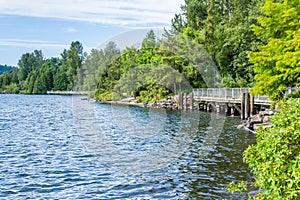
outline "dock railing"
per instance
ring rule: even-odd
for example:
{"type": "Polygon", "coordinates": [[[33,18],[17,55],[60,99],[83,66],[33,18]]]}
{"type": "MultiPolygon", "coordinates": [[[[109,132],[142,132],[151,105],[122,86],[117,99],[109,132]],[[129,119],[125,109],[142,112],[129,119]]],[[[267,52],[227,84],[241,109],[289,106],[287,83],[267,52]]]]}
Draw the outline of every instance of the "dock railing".
{"type": "MultiPolygon", "coordinates": [[[[214,100],[214,99],[231,100],[241,100],[242,98],[242,94],[245,93],[250,93],[250,88],[200,88],[198,89],[193,89],[194,98],[196,99],[200,99],[202,98],[214,100]]],[[[255,101],[267,102],[271,102],[271,100],[266,96],[261,96],[258,95],[254,96],[255,101]]]]}
{"type": "Polygon", "coordinates": [[[288,87],[285,93],[285,95],[287,95],[295,92],[300,90],[300,87],[288,87]]]}
{"type": "Polygon", "coordinates": [[[47,91],[47,94],[54,95],[87,95],[90,93],[87,91],[47,91]]]}
{"type": "MultiPolygon", "coordinates": [[[[215,99],[232,100],[241,100],[242,98],[242,94],[245,93],[250,93],[251,88],[201,88],[197,89],[193,89],[194,98],[197,99],[203,98],[204,99],[209,99],[213,100],[215,99]]],[[[254,99],[257,102],[261,102],[270,103],[273,101],[266,96],[256,95],[255,94],[254,99]]],[[[288,87],[286,90],[285,95],[287,95],[295,92],[300,90],[300,87],[288,87]]]]}

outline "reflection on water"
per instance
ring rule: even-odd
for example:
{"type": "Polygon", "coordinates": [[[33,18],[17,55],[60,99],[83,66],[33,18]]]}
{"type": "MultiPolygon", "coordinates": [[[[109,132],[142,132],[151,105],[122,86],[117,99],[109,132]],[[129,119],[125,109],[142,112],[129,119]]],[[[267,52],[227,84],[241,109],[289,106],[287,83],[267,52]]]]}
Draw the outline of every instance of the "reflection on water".
{"type": "Polygon", "coordinates": [[[225,189],[226,185],[233,180],[244,180],[251,179],[249,170],[242,161],[242,153],[247,146],[255,141],[254,135],[232,128],[240,121],[236,118],[226,118],[221,116],[199,112],[184,112],[123,106],[114,106],[83,101],[77,98],[62,96],[40,96],[0,95],[0,198],[11,199],[35,198],[82,199],[118,199],[122,198],[133,199],[140,198],[163,199],[239,199],[243,197],[230,195],[225,189]]]}

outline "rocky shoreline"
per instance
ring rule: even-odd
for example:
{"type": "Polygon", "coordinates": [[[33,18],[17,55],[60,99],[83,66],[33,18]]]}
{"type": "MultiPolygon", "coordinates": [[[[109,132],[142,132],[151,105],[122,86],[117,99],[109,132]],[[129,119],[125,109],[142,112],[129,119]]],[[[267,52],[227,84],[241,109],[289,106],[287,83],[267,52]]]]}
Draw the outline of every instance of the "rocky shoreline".
{"type": "Polygon", "coordinates": [[[237,127],[237,128],[241,129],[245,128],[247,130],[253,131],[257,130],[260,126],[264,126],[262,127],[265,128],[272,127],[273,126],[271,122],[271,117],[276,113],[278,113],[278,111],[271,109],[266,109],[268,110],[261,111],[257,114],[252,116],[246,120],[244,120],[242,124],[237,127]]]}
{"type": "Polygon", "coordinates": [[[143,107],[155,108],[159,108],[172,109],[177,110],[179,106],[178,105],[178,96],[170,96],[158,102],[150,103],[139,103],[134,97],[130,97],[117,101],[101,101],[101,103],[115,104],[122,105],[129,105],[143,107]]]}

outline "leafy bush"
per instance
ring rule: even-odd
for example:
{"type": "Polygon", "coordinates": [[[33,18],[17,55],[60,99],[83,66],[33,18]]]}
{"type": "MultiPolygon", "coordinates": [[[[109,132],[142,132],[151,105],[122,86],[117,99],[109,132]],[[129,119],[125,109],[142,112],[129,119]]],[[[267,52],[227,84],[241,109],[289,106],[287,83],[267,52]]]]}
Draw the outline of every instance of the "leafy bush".
{"type": "Polygon", "coordinates": [[[247,191],[247,187],[248,183],[244,181],[240,181],[242,182],[234,183],[236,182],[231,182],[231,183],[227,185],[226,189],[231,192],[234,193],[234,192],[238,192],[242,194],[243,193],[247,191]]]}
{"type": "Polygon", "coordinates": [[[161,100],[165,98],[170,95],[171,95],[170,91],[166,88],[160,85],[155,84],[151,84],[153,85],[150,85],[146,88],[140,91],[139,92],[137,98],[138,102],[148,103],[149,102],[156,102],[161,100]]]}
{"type": "Polygon", "coordinates": [[[244,154],[245,161],[249,166],[254,174],[256,175],[254,185],[264,190],[255,197],[258,199],[300,199],[300,99],[291,99],[281,102],[279,106],[281,112],[274,115],[271,120],[274,126],[266,129],[257,131],[257,144],[248,147],[244,154]]]}
{"type": "Polygon", "coordinates": [[[98,91],[95,92],[97,93],[92,94],[91,92],[90,95],[94,95],[94,97],[96,100],[105,101],[115,101],[123,99],[121,98],[123,97],[119,94],[115,92],[108,91],[102,92],[100,93],[99,89],[98,91]]]}
{"type": "Polygon", "coordinates": [[[5,88],[4,91],[5,93],[16,94],[20,93],[19,92],[19,88],[17,84],[15,83],[11,83],[10,85],[6,86],[3,87],[5,88]]]}
{"type": "Polygon", "coordinates": [[[96,99],[97,100],[104,101],[108,101],[112,100],[112,92],[108,91],[107,92],[99,93],[96,92],[95,100],[96,99]]]}

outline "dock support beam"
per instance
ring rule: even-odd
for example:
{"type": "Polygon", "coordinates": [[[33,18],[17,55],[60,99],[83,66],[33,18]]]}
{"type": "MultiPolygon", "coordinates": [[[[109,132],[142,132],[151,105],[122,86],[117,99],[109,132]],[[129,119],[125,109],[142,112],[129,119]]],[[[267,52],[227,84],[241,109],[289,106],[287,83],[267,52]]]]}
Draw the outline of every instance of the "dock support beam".
{"type": "Polygon", "coordinates": [[[245,93],[245,119],[248,119],[250,116],[250,107],[251,109],[250,102],[250,94],[249,93],[245,93]]]}
{"type": "Polygon", "coordinates": [[[187,110],[188,106],[188,104],[187,93],[184,93],[184,98],[183,96],[184,100],[184,110],[187,110]]]}
{"type": "Polygon", "coordinates": [[[190,110],[194,110],[194,96],[193,91],[190,95],[190,110]]]}
{"type": "Polygon", "coordinates": [[[215,104],[216,108],[216,111],[218,115],[220,112],[220,106],[218,102],[216,102],[216,106],[215,104]]]}
{"type": "Polygon", "coordinates": [[[183,108],[183,94],[181,91],[179,94],[179,109],[182,110],[183,108]]]}
{"type": "Polygon", "coordinates": [[[254,100],[255,102],[254,97],[255,96],[250,96],[250,116],[252,116],[256,114],[255,111],[255,105],[254,100]]]}
{"type": "Polygon", "coordinates": [[[241,120],[247,119],[249,118],[251,113],[251,109],[252,105],[251,106],[252,99],[251,101],[250,93],[244,93],[242,94],[241,109],[241,120]]]}
{"type": "Polygon", "coordinates": [[[245,98],[246,94],[244,93],[242,93],[241,108],[241,113],[240,111],[241,116],[241,120],[244,120],[245,118],[245,98]]]}

